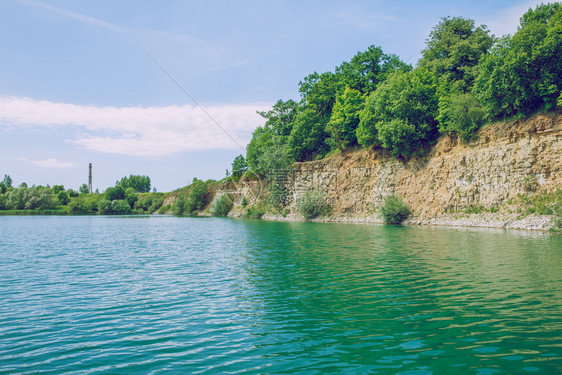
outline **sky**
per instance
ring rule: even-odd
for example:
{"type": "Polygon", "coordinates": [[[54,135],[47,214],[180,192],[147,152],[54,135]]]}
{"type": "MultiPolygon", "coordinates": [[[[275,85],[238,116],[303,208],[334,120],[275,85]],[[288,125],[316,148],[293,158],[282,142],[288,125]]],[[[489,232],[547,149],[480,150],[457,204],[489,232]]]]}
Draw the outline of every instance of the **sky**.
{"type": "Polygon", "coordinates": [[[24,181],[29,185],[61,185],[75,189],[88,180],[88,164],[93,163],[93,187],[102,191],[129,174],[148,175],[158,191],[167,192],[187,185],[194,179],[221,179],[237,155],[244,154],[253,130],[266,121],[255,112],[267,110],[278,100],[299,99],[298,82],[311,73],[329,71],[373,44],[415,66],[430,32],[443,16],[459,16],[474,19],[477,25],[484,24],[497,36],[515,33],[521,14],[542,2],[534,0],[413,1],[387,0],[280,0],[276,1],[222,0],[197,1],[185,0],[0,0],[0,177],[9,174],[17,185],[24,181]]]}

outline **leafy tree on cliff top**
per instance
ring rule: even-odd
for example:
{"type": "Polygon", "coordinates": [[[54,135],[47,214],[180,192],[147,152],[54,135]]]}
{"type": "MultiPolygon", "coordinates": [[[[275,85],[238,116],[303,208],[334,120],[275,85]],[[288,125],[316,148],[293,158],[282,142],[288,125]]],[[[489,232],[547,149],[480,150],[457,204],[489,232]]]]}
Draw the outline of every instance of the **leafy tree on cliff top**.
{"type": "Polygon", "coordinates": [[[342,95],[338,97],[333,109],[332,114],[326,128],[330,135],[334,148],[338,148],[341,150],[356,143],[356,130],[359,123],[359,114],[363,108],[364,104],[364,98],[359,91],[347,87],[342,95]]]}
{"type": "Polygon", "coordinates": [[[479,67],[479,74],[475,83],[474,92],[484,107],[489,118],[512,116],[522,117],[542,108],[549,110],[558,105],[562,105],[562,6],[558,3],[539,6],[526,12],[521,19],[519,28],[513,37],[505,36],[495,47],[490,54],[483,59],[479,67]]]}
{"type": "Polygon", "coordinates": [[[142,175],[131,175],[128,177],[124,177],[116,183],[116,186],[120,186],[124,189],[131,188],[135,189],[136,192],[142,193],[146,193],[150,192],[151,184],[150,177],[142,175]]]}
{"type": "Polygon", "coordinates": [[[398,56],[393,54],[385,54],[381,48],[371,44],[366,51],[357,53],[349,62],[344,62],[336,68],[336,73],[339,77],[342,89],[338,90],[341,92],[345,87],[349,87],[362,93],[368,93],[372,92],[394,72],[398,70],[403,71],[410,71],[411,67],[400,60],[398,56]]]}
{"type": "Polygon", "coordinates": [[[361,144],[365,147],[372,146],[376,137],[382,146],[390,150],[394,155],[407,157],[416,153],[430,145],[436,138],[438,134],[436,117],[437,111],[437,86],[435,78],[431,73],[422,68],[418,68],[413,71],[406,73],[398,72],[375,91],[367,103],[370,106],[363,111],[369,111],[369,116],[364,116],[365,121],[361,123],[361,127],[358,133],[364,133],[369,135],[360,137],[361,144]]]}

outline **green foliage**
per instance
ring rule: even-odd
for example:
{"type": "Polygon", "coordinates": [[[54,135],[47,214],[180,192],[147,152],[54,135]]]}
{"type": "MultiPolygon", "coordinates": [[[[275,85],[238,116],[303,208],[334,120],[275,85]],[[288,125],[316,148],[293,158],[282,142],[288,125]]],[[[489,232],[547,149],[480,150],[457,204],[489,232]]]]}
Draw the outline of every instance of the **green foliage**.
{"type": "Polygon", "coordinates": [[[419,66],[427,69],[447,85],[451,93],[465,93],[471,90],[474,80],[478,73],[478,64],[480,60],[492,46],[495,40],[485,25],[476,27],[473,20],[460,17],[448,18],[442,18],[440,23],[434,27],[426,42],[427,46],[422,52],[422,58],[419,62],[419,66]]]}
{"type": "Polygon", "coordinates": [[[150,177],[142,175],[131,175],[128,177],[124,177],[116,183],[116,186],[122,187],[125,191],[128,188],[133,188],[136,192],[141,193],[146,193],[150,192],[151,184],[150,177]]]}
{"type": "Polygon", "coordinates": [[[103,215],[107,215],[112,214],[112,202],[104,198],[102,199],[100,199],[97,204],[98,212],[103,215]]]}
{"type": "Polygon", "coordinates": [[[247,207],[245,214],[244,213],[244,218],[255,219],[260,219],[267,211],[267,207],[264,203],[260,202],[258,203],[247,207]]]}
{"type": "Polygon", "coordinates": [[[297,161],[305,161],[312,160],[318,155],[325,155],[327,148],[325,142],[328,135],[325,130],[326,121],[315,111],[312,108],[308,107],[297,115],[293,129],[287,141],[288,154],[291,159],[297,161]]]}
{"type": "Polygon", "coordinates": [[[127,201],[125,200],[115,200],[111,202],[111,209],[113,214],[122,215],[130,214],[131,212],[131,207],[127,201]]]}
{"type": "Polygon", "coordinates": [[[246,149],[246,161],[249,168],[257,173],[265,173],[262,169],[263,167],[262,157],[265,151],[270,149],[274,143],[273,139],[274,135],[272,130],[267,128],[259,127],[253,132],[252,138],[246,149]]]}
{"type": "Polygon", "coordinates": [[[168,204],[169,205],[161,206],[158,210],[158,214],[165,214],[171,210],[172,209],[172,205],[168,204]]]}
{"type": "Polygon", "coordinates": [[[76,191],[72,189],[70,189],[66,192],[68,192],[69,197],[73,198],[74,197],[78,197],[79,195],[80,194],[76,191]]]}
{"type": "Polygon", "coordinates": [[[301,95],[302,101],[308,107],[312,109],[320,116],[324,119],[329,119],[336,100],[336,95],[339,84],[338,76],[331,72],[328,72],[320,74],[314,72],[303,79],[299,84],[299,91],[301,95]]]}
{"type": "Polygon", "coordinates": [[[121,186],[118,186],[114,187],[110,187],[106,189],[104,193],[105,199],[110,200],[108,201],[118,200],[122,200],[126,198],[125,189],[121,186]]]}
{"type": "Polygon", "coordinates": [[[186,199],[178,196],[172,205],[172,211],[173,215],[183,215],[185,212],[186,199]]]}
{"type": "Polygon", "coordinates": [[[186,206],[186,210],[190,213],[196,210],[201,210],[208,202],[207,194],[208,190],[207,183],[201,180],[194,179],[192,184],[191,189],[188,200],[186,206]]]}
{"type": "Polygon", "coordinates": [[[411,211],[407,205],[400,198],[393,194],[386,197],[383,205],[380,210],[385,224],[400,224],[404,222],[410,215],[411,211]]]}
{"type": "Polygon", "coordinates": [[[275,135],[282,137],[288,137],[292,130],[292,124],[298,112],[298,103],[292,100],[284,101],[279,99],[276,104],[273,105],[272,110],[265,112],[258,111],[257,113],[264,118],[267,119],[265,127],[272,130],[275,135]]]}
{"type": "Polygon", "coordinates": [[[451,96],[444,96],[440,98],[439,104],[440,112],[438,117],[440,132],[443,134],[453,133],[458,135],[462,140],[466,142],[470,140],[475,136],[476,132],[485,122],[485,112],[471,92],[464,94],[455,94],[451,96]]]}
{"type": "Polygon", "coordinates": [[[181,215],[185,214],[190,215],[199,210],[204,208],[208,202],[208,196],[207,198],[208,188],[207,183],[194,177],[192,184],[188,188],[188,193],[182,192],[179,193],[171,207],[174,215],[181,215]]]}
{"type": "Polygon", "coordinates": [[[222,217],[226,217],[232,208],[233,206],[233,202],[232,197],[227,194],[221,194],[220,196],[216,196],[211,205],[210,211],[212,216],[222,217]]]}
{"type": "Polygon", "coordinates": [[[324,192],[318,190],[314,190],[305,192],[304,196],[300,197],[297,202],[297,208],[299,212],[304,218],[308,220],[324,215],[328,214],[330,211],[330,206],[327,204],[324,192]]]}
{"type": "MultiPolygon", "coordinates": [[[[407,157],[416,153],[430,145],[436,138],[438,134],[436,117],[437,113],[437,86],[433,75],[424,69],[416,69],[412,72],[406,73],[398,72],[382,85],[373,93],[370,102],[372,113],[369,117],[373,123],[364,123],[365,127],[375,126],[377,137],[383,147],[391,150],[393,155],[407,157]]],[[[364,142],[363,146],[370,146],[369,142],[364,142]]],[[[375,134],[374,130],[369,134],[375,134]]]]}
{"type": "Polygon", "coordinates": [[[5,198],[4,205],[6,209],[19,210],[47,210],[54,209],[57,205],[58,201],[50,188],[41,186],[28,188],[26,187],[22,188],[12,189],[5,194],[5,198]]]}
{"type": "Polygon", "coordinates": [[[342,86],[346,86],[363,93],[368,93],[372,92],[394,72],[398,70],[403,71],[407,71],[411,70],[411,66],[401,61],[397,55],[390,54],[384,54],[381,48],[371,44],[366,51],[357,53],[349,62],[345,62],[336,68],[336,73],[342,86]]]}
{"type": "Polygon", "coordinates": [[[246,161],[243,155],[238,155],[234,160],[232,163],[232,176],[236,178],[240,178],[243,174],[248,168],[246,161]]]}
{"type": "Polygon", "coordinates": [[[57,195],[60,192],[65,190],[63,185],[53,185],[52,189],[53,193],[57,195]]]}
{"type": "Polygon", "coordinates": [[[130,187],[125,190],[125,199],[131,208],[134,208],[135,204],[138,200],[139,199],[137,194],[135,193],[135,189],[131,187],[130,187]]]}
{"type": "Polygon", "coordinates": [[[366,99],[364,108],[359,115],[359,123],[356,132],[357,142],[365,148],[372,147],[380,146],[377,129],[375,125],[378,121],[378,115],[376,109],[376,101],[380,99],[375,95],[372,94],[366,99]]]}
{"type": "Polygon", "coordinates": [[[512,37],[506,36],[494,47],[490,54],[484,57],[479,66],[479,73],[474,86],[474,93],[483,106],[489,118],[512,117],[510,116],[522,117],[543,108],[547,110],[554,108],[557,104],[562,92],[562,6],[558,3],[537,6],[536,10],[530,10],[523,15],[518,31],[512,37]]]}
{"type": "MultiPolygon", "coordinates": [[[[58,192],[56,195],[58,200],[61,205],[67,205],[70,201],[70,197],[69,197],[67,192],[63,190],[62,191],[58,191],[58,192]]],[[[54,186],[53,189],[54,191],[54,186]]],[[[57,186],[56,184],[55,186],[57,186]]],[[[60,186],[59,184],[58,186],[60,186]]]]}
{"type": "Polygon", "coordinates": [[[79,188],[79,193],[81,194],[85,194],[89,193],[88,185],[86,184],[82,184],[79,188]]]}
{"type": "Polygon", "coordinates": [[[13,181],[11,177],[9,175],[5,174],[2,182],[3,186],[7,188],[7,189],[12,188],[13,188],[13,181]]]}
{"type": "Polygon", "coordinates": [[[359,91],[346,87],[343,95],[338,97],[333,108],[332,114],[326,128],[331,136],[331,140],[336,148],[343,150],[357,142],[356,134],[356,130],[359,123],[359,114],[364,106],[364,98],[359,91]]]}

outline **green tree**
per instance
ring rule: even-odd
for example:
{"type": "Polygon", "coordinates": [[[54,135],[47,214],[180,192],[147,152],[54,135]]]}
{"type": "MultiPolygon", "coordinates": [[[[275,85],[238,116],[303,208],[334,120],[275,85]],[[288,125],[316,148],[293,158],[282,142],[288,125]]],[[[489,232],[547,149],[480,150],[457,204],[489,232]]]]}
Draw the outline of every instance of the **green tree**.
{"type": "Polygon", "coordinates": [[[330,135],[333,145],[341,150],[356,143],[356,130],[359,123],[359,115],[364,106],[364,98],[359,91],[346,87],[342,96],[337,99],[333,109],[332,114],[326,128],[330,135]]]}
{"type": "Polygon", "coordinates": [[[295,120],[295,124],[287,141],[287,145],[289,157],[296,161],[303,161],[312,160],[318,155],[324,155],[328,152],[325,142],[329,134],[325,131],[326,121],[318,113],[308,106],[303,111],[299,113],[295,120]]]}
{"type": "Polygon", "coordinates": [[[58,194],[60,192],[65,190],[63,185],[53,185],[52,190],[54,194],[58,194]]]}
{"type": "Polygon", "coordinates": [[[135,189],[136,192],[141,193],[146,193],[150,192],[151,184],[150,178],[148,176],[140,175],[131,175],[128,177],[124,177],[116,183],[116,186],[120,186],[124,189],[131,188],[135,189]]]}
{"type": "Polygon", "coordinates": [[[81,194],[85,194],[89,193],[88,185],[84,183],[85,184],[82,184],[79,188],[79,193],[81,194]]]}
{"type": "Polygon", "coordinates": [[[420,152],[431,144],[438,136],[437,122],[435,118],[437,114],[437,87],[434,75],[422,68],[418,68],[413,71],[406,73],[398,72],[383,84],[372,94],[373,108],[374,113],[368,126],[375,126],[377,136],[383,148],[390,149],[393,155],[407,157],[420,152]]]}
{"type": "Polygon", "coordinates": [[[131,213],[131,207],[127,201],[125,200],[115,200],[111,202],[111,209],[114,214],[121,215],[126,215],[131,213]]]}
{"type": "Polygon", "coordinates": [[[232,163],[232,176],[237,178],[241,176],[247,171],[248,167],[245,159],[243,155],[238,155],[234,160],[232,163]]]}
{"type": "Polygon", "coordinates": [[[404,203],[402,199],[393,194],[386,197],[383,205],[380,210],[385,224],[400,224],[404,222],[410,215],[411,211],[408,206],[404,203]]]}
{"type": "Polygon", "coordinates": [[[292,129],[292,124],[299,110],[298,103],[292,100],[282,101],[284,100],[278,100],[269,111],[258,111],[257,113],[264,118],[267,119],[265,126],[273,131],[275,135],[283,137],[288,137],[292,129]]]}
{"type": "Polygon", "coordinates": [[[67,205],[70,201],[70,199],[67,192],[63,190],[59,190],[57,194],[56,195],[58,200],[61,205],[67,205]]]}
{"type": "Polygon", "coordinates": [[[490,54],[483,58],[479,68],[479,74],[475,82],[474,92],[484,108],[489,118],[499,118],[509,116],[522,117],[542,108],[548,110],[558,105],[562,93],[562,7],[559,3],[541,5],[524,14],[517,32],[511,37],[504,37],[492,50],[490,54]]]}
{"type": "Polygon", "coordinates": [[[219,217],[226,217],[232,208],[233,204],[232,198],[227,194],[221,194],[216,196],[211,205],[211,215],[219,217]]]}
{"type": "Polygon", "coordinates": [[[134,188],[130,187],[125,190],[125,200],[129,205],[132,208],[134,208],[135,204],[138,200],[139,199],[134,188]]]}
{"type": "Polygon", "coordinates": [[[366,99],[364,108],[359,114],[359,123],[356,132],[357,141],[362,147],[366,148],[374,146],[379,146],[380,142],[375,124],[379,121],[378,114],[376,110],[376,101],[381,99],[373,93],[366,99]]]}
{"type": "Polygon", "coordinates": [[[4,186],[8,189],[13,188],[13,181],[11,177],[9,175],[5,174],[2,182],[4,186]]]}
{"type": "Polygon", "coordinates": [[[107,215],[112,214],[112,212],[111,201],[104,198],[105,199],[100,199],[97,204],[98,212],[103,215],[107,215]]]}
{"type": "Polygon", "coordinates": [[[372,92],[394,72],[398,70],[403,71],[409,71],[413,68],[401,61],[397,55],[383,53],[382,48],[372,45],[365,51],[357,53],[349,62],[345,62],[336,68],[336,72],[343,87],[349,87],[362,93],[363,94],[372,92]]]}
{"type": "Polygon", "coordinates": [[[319,74],[314,72],[303,79],[299,84],[299,91],[301,95],[301,100],[304,105],[311,108],[322,117],[325,119],[329,119],[334,105],[336,101],[336,96],[339,84],[338,76],[330,72],[319,74]]]}
{"type": "Polygon", "coordinates": [[[434,27],[426,41],[427,46],[422,52],[422,56],[418,65],[428,70],[441,80],[445,81],[453,93],[465,93],[471,90],[474,80],[478,74],[478,64],[481,58],[487,53],[494,43],[495,39],[484,24],[476,28],[474,20],[459,17],[442,18],[440,23],[434,27]]]}
{"type": "Polygon", "coordinates": [[[108,201],[118,200],[122,200],[126,198],[125,190],[124,190],[122,186],[117,186],[115,187],[110,187],[105,190],[104,195],[105,199],[110,200],[108,201]]]}
{"type": "Polygon", "coordinates": [[[273,145],[274,141],[274,135],[271,129],[262,127],[257,127],[254,131],[250,142],[247,147],[246,152],[246,161],[249,168],[253,171],[257,173],[263,174],[264,172],[261,168],[261,160],[263,155],[265,151],[273,145]]]}

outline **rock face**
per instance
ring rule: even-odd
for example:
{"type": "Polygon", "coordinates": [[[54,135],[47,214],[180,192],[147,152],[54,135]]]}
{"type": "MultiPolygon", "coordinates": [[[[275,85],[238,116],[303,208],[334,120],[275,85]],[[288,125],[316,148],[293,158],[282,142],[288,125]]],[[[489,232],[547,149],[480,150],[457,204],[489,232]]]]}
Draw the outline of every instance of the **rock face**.
{"type": "Polygon", "coordinates": [[[544,115],[538,115],[525,120],[492,124],[479,131],[477,140],[465,145],[453,137],[442,137],[426,156],[404,160],[397,159],[380,150],[350,150],[336,156],[322,160],[295,164],[294,170],[284,177],[283,182],[289,197],[289,218],[297,212],[296,202],[309,190],[319,190],[325,193],[327,201],[332,207],[332,221],[363,217],[378,221],[376,212],[386,196],[393,193],[403,198],[414,213],[414,222],[425,222],[438,218],[447,212],[458,212],[470,207],[482,207],[494,211],[519,195],[537,191],[551,191],[562,187],[562,113],[557,112],[544,115]]]}

